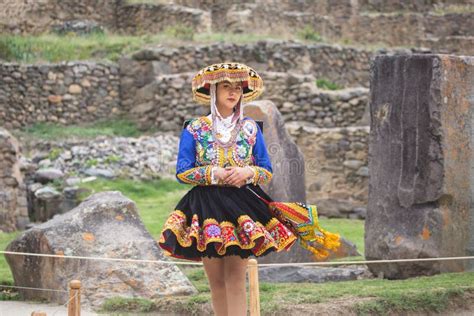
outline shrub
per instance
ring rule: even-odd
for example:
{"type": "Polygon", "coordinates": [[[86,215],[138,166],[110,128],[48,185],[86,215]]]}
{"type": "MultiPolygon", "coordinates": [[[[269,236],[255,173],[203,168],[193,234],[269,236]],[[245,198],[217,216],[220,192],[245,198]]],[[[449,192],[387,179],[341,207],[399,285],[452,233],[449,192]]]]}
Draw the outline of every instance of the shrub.
{"type": "Polygon", "coordinates": [[[297,33],[298,37],[304,40],[312,41],[316,42],[320,42],[323,40],[320,34],[311,26],[307,25],[297,33]]]}
{"type": "Polygon", "coordinates": [[[177,25],[169,27],[164,30],[164,33],[175,38],[182,40],[189,40],[189,41],[193,40],[194,36],[194,32],[192,28],[181,24],[177,24],[177,25]]]}

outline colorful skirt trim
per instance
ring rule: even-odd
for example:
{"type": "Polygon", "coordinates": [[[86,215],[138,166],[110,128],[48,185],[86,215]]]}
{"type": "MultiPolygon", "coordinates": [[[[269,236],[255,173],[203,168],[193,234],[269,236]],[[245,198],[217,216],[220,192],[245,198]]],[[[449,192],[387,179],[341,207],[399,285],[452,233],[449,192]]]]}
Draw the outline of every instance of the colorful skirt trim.
{"type": "MultiPolygon", "coordinates": [[[[159,240],[159,245],[164,251],[166,255],[178,258],[199,261],[204,257],[221,257],[231,255],[237,255],[243,258],[251,256],[262,256],[274,251],[288,250],[297,239],[294,234],[269,212],[267,205],[257,198],[248,190],[243,188],[216,186],[195,186],[182,198],[167,220],[165,224],[159,240]]],[[[259,186],[250,185],[252,189],[269,198],[259,186]]]]}

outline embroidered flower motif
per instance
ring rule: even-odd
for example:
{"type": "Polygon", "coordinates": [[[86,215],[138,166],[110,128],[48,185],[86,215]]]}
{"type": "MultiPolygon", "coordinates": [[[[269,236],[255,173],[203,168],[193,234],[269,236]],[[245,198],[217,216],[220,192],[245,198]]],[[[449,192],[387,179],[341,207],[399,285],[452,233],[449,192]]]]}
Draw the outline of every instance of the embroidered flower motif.
{"type": "Polygon", "coordinates": [[[246,135],[250,137],[254,135],[256,133],[256,129],[252,121],[246,120],[248,121],[245,121],[242,128],[246,135]]]}
{"type": "Polygon", "coordinates": [[[200,127],[201,125],[201,123],[199,119],[195,119],[197,120],[193,120],[192,125],[192,127],[196,129],[200,127]]]}
{"type": "Polygon", "coordinates": [[[252,232],[255,228],[254,222],[253,224],[251,221],[244,222],[242,226],[245,232],[248,233],[252,232]]]}
{"type": "Polygon", "coordinates": [[[217,237],[221,235],[221,230],[219,226],[214,224],[212,224],[207,227],[206,228],[206,233],[211,237],[217,237]]]}
{"type": "Polygon", "coordinates": [[[206,158],[211,161],[215,159],[216,155],[216,153],[215,149],[211,146],[209,147],[208,148],[206,152],[206,158]]]}
{"type": "Polygon", "coordinates": [[[238,155],[241,159],[246,157],[247,153],[247,151],[245,147],[243,146],[238,146],[237,149],[237,153],[238,155]]]}

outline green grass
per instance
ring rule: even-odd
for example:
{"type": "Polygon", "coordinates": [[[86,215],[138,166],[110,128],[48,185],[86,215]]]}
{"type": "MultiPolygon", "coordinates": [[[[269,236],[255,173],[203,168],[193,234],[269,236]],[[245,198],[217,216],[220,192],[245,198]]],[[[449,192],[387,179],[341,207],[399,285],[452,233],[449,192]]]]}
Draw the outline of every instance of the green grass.
{"type": "Polygon", "coordinates": [[[298,38],[299,38],[306,41],[317,42],[321,42],[324,40],[323,39],[319,33],[312,27],[312,26],[308,25],[298,31],[297,34],[298,38]]]}
{"type": "Polygon", "coordinates": [[[140,298],[130,298],[114,297],[116,298],[107,299],[101,307],[102,311],[112,312],[113,311],[122,311],[127,310],[144,313],[153,311],[155,308],[155,304],[151,301],[146,299],[140,298]]]}
{"type": "MultiPolygon", "coordinates": [[[[474,292],[474,271],[464,273],[449,273],[428,277],[421,277],[402,280],[369,279],[356,281],[334,282],[329,282],[321,284],[309,283],[260,283],[260,290],[261,308],[264,313],[276,312],[279,307],[301,304],[316,304],[346,297],[367,298],[373,298],[367,302],[356,304],[355,309],[361,315],[369,313],[382,314],[389,312],[429,311],[440,312],[446,310],[450,299],[463,296],[466,291],[474,292]]],[[[191,268],[183,270],[200,293],[189,298],[188,304],[192,305],[199,301],[209,301],[211,294],[202,268],[191,268]]]]}
{"type": "MultiPolygon", "coordinates": [[[[320,221],[322,227],[327,230],[331,232],[338,232],[341,236],[355,244],[357,248],[357,251],[363,256],[355,258],[363,259],[365,249],[364,238],[364,220],[357,220],[332,218],[330,219],[322,218],[320,221]]],[[[340,260],[347,260],[347,258],[344,258],[340,260]]],[[[355,259],[354,257],[349,260],[355,259]]]]}
{"type": "Polygon", "coordinates": [[[11,62],[28,63],[91,60],[107,60],[115,62],[122,56],[141,49],[147,46],[160,44],[174,47],[191,43],[206,43],[217,42],[246,43],[269,39],[284,39],[281,35],[267,34],[256,35],[250,34],[210,33],[194,33],[190,27],[175,25],[159,33],[138,35],[122,35],[107,33],[97,33],[83,36],[46,34],[35,36],[0,35],[0,58],[11,62]]]}
{"type": "Polygon", "coordinates": [[[461,13],[474,13],[474,5],[470,4],[450,4],[452,5],[448,5],[438,6],[433,10],[429,13],[432,13],[436,15],[440,15],[456,13],[458,14],[461,13]]]}
{"type": "MultiPolygon", "coordinates": [[[[63,126],[55,124],[41,123],[37,123],[18,132],[15,132],[16,135],[29,138],[49,140],[67,139],[72,137],[79,138],[94,138],[98,136],[111,136],[134,137],[139,136],[145,132],[140,131],[135,123],[124,119],[115,119],[117,120],[101,121],[88,124],[63,126]]],[[[61,153],[57,150],[50,154],[53,161],[61,153]]]]}
{"type": "Polygon", "coordinates": [[[100,60],[105,59],[115,61],[122,55],[140,49],[142,46],[152,42],[160,42],[160,36],[122,36],[110,34],[103,34],[97,33],[85,36],[76,36],[70,35],[62,36],[50,34],[46,34],[38,36],[18,36],[4,35],[0,36],[0,59],[25,63],[44,62],[55,62],[75,60],[100,60]]]}
{"type": "MultiPolygon", "coordinates": [[[[13,281],[13,277],[12,275],[9,267],[4,256],[5,255],[0,255],[0,284],[11,284],[13,281]]],[[[5,250],[8,244],[19,235],[20,232],[6,233],[0,232],[0,248],[1,250],[5,250]]]]}
{"type": "Polygon", "coordinates": [[[316,84],[318,88],[328,90],[338,90],[343,88],[343,87],[339,85],[324,78],[322,78],[316,80],[316,84]]]}
{"type": "Polygon", "coordinates": [[[144,182],[135,181],[123,179],[111,180],[106,180],[98,179],[97,181],[81,184],[81,186],[90,189],[93,193],[103,191],[119,191],[136,203],[140,216],[147,229],[154,238],[158,238],[165,221],[170,212],[173,210],[179,200],[191,187],[187,185],[181,184],[176,181],[167,179],[144,182]]]}

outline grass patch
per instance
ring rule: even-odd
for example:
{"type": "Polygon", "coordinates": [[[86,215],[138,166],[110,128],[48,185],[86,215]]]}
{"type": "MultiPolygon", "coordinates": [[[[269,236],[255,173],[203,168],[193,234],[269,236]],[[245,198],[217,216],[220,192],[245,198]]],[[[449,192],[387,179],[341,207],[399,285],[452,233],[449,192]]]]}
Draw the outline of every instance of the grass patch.
{"type": "MultiPolygon", "coordinates": [[[[322,227],[327,230],[331,232],[336,232],[346,239],[350,241],[356,245],[358,251],[362,256],[357,258],[363,259],[365,249],[364,238],[364,220],[356,220],[340,218],[321,218],[320,221],[322,227]]],[[[347,258],[344,258],[340,260],[347,260],[347,258]]]]}
{"type": "MultiPolygon", "coordinates": [[[[134,137],[139,136],[145,132],[140,131],[135,123],[124,119],[116,119],[118,120],[100,121],[88,124],[62,126],[62,125],[42,123],[37,123],[18,132],[15,133],[22,137],[49,140],[67,139],[72,137],[84,139],[94,138],[98,136],[111,136],[134,137]]],[[[60,148],[56,151],[50,153],[51,157],[50,157],[53,161],[60,153],[60,148]]]]}
{"type": "Polygon", "coordinates": [[[181,197],[190,189],[190,186],[181,184],[176,181],[167,179],[150,181],[145,182],[141,181],[136,181],[125,179],[107,180],[99,179],[95,181],[81,184],[82,187],[92,190],[93,193],[103,191],[119,191],[126,196],[131,199],[136,203],[140,216],[145,226],[154,238],[158,238],[165,221],[167,217],[172,211],[181,197]]]}
{"type": "Polygon", "coordinates": [[[108,33],[96,33],[79,36],[72,34],[63,35],[47,34],[32,36],[0,35],[0,58],[10,62],[26,63],[71,61],[86,60],[107,60],[115,62],[123,55],[129,54],[148,46],[161,44],[172,47],[189,44],[219,42],[242,43],[249,43],[261,40],[276,39],[292,39],[278,34],[259,34],[205,33],[196,33],[189,27],[182,25],[176,25],[168,28],[160,33],[131,36],[108,33]]]}
{"type": "Polygon", "coordinates": [[[191,41],[194,39],[194,35],[195,35],[194,31],[191,27],[181,24],[177,24],[172,26],[167,27],[164,31],[164,33],[174,38],[186,41],[191,41]]]}
{"type": "Polygon", "coordinates": [[[421,311],[441,313],[447,309],[451,300],[458,298],[462,298],[465,291],[462,289],[445,289],[441,290],[435,290],[423,293],[416,293],[406,294],[400,293],[392,294],[387,297],[379,298],[373,301],[365,302],[356,304],[355,309],[358,315],[370,315],[374,314],[381,315],[386,315],[394,312],[401,313],[421,311]]]}
{"type": "Polygon", "coordinates": [[[343,88],[343,87],[327,79],[323,78],[316,80],[316,84],[318,88],[328,90],[339,90],[343,88]]]}
{"type": "Polygon", "coordinates": [[[297,34],[298,38],[299,38],[306,41],[318,42],[322,42],[323,40],[322,36],[311,26],[309,24],[302,29],[297,32],[297,34]]]}
{"type": "MultiPolygon", "coordinates": [[[[400,312],[418,311],[441,312],[446,310],[451,299],[462,297],[466,291],[474,292],[474,271],[464,273],[449,273],[428,277],[421,277],[404,280],[385,280],[375,279],[339,282],[329,282],[321,284],[309,283],[260,283],[260,294],[262,313],[270,313],[278,311],[279,307],[301,304],[316,304],[322,302],[329,302],[333,299],[346,297],[375,298],[372,301],[355,304],[355,311],[361,315],[373,313],[377,315],[395,311],[400,312]]],[[[203,268],[188,268],[183,270],[200,293],[199,296],[193,296],[189,298],[189,305],[192,302],[205,301],[210,294],[203,268]]]]}
{"type": "Polygon", "coordinates": [[[109,311],[107,312],[116,311],[127,311],[142,312],[144,313],[153,311],[155,308],[155,304],[151,301],[146,299],[140,298],[128,298],[116,297],[108,299],[102,304],[101,309],[102,312],[109,311]]]}
{"type": "MultiPolygon", "coordinates": [[[[13,277],[10,270],[9,266],[6,261],[4,255],[0,255],[0,284],[11,285],[13,282],[13,277]]],[[[5,250],[8,244],[17,237],[20,233],[21,232],[6,233],[0,232],[0,248],[1,250],[5,250]]]]}
{"type": "Polygon", "coordinates": [[[474,11],[474,5],[470,4],[450,4],[452,5],[448,5],[436,6],[435,9],[430,12],[436,15],[441,15],[457,13],[457,14],[468,13],[473,13],[474,11]]]}
{"type": "Polygon", "coordinates": [[[0,36],[0,59],[4,59],[8,61],[25,63],[44,62],[55,62],[77,60],[106,60],[117,61],[120,56],[134,51],[140,49],[143,45],[154,42],[159,42],[164,35],[160,36],[128,36],[100,33],[94,33],[89,35],[79,36],[72,34],[63,36],[51,34],[45,34],[37,36],[22,36],[4,35],[0,36]]]}

